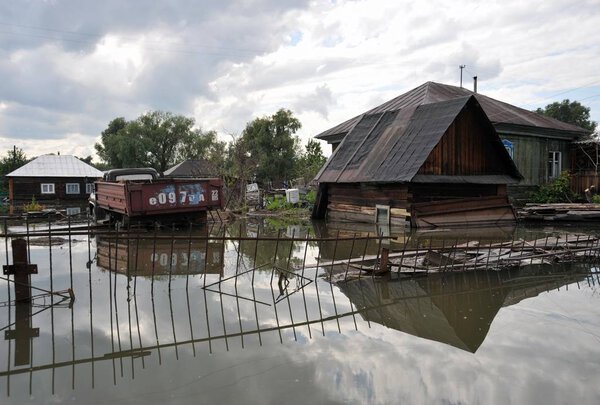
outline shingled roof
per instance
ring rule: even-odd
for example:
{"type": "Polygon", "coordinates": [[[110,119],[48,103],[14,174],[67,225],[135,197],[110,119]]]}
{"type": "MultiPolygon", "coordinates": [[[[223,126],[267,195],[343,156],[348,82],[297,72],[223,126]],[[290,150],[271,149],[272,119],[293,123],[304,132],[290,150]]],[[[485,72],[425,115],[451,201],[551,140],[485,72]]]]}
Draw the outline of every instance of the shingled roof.
{"type": "Polygon", "coordinates": [[[348,133],[364,115],[400,110],[405,108],[445,101],[472,95],[476,97],[488,117],[497,129],[516,130],[521,129],[528,133],[527,129],[535,128],[543,131],[550,135],[559,133],[573,138],[590,133],[589,131],[574,125],[570,124],[526,110],[492,98],[479,93],[475,93],[467,89],[433,82],[427,82],[422,85],[407,92],[368,111],[363,114],[350,119],[315,136],[316,138],[324,140],[338,139],[348,133]]]}
{"type": "Polygon", "coordinates": [[[341,144],[335,151],[316,177],[317,181],[327,183],[363,182],[430,182],[434,181],[469,183],[505,184],[517,182],[522,177],[503,146],[495,130],[476,99],[473,95],[445,101],[430,103],[417,106],[409,105],[391,110],[382,110],[363,115],[356,120],[341,144]],[[440,141],[449,127],[467,106],[475,110],[489,126],[488,130],[492,137],[490,141],[495,149],[495,155],[499,157],[503,168],[501,172],[485,174],[477,176],[426,176],[418,173],[432,151],[440,141]]]}

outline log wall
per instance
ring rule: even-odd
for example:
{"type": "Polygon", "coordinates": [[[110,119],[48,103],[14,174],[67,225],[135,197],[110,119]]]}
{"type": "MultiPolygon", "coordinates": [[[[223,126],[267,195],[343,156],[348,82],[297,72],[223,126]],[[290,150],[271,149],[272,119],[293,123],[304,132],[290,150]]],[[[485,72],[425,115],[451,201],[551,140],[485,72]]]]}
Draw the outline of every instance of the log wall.
{"type": "MultiPolygon", "coordinates": [[[[390,206],[390,225],[407,225],[413,215],[418,214],[420,218],[427,217],[429,209],[436,218],[434,222],[440,224],[449,224],[466,219],[465,224],[481,221],[488,223],[493,223],[500,219],[514,221],[514,215],[507,201],[507,185],[451,184],[378,184],[342,183],[340,184],[328,184],[327,191],[327,219],[334,221],[372,223],[376,222],[377,205],[390,206]],[[456,215],[455,210],[464,204],[474,213],[468,214],[462,211],[456,215]],[[448,222],[436,217],[449,215],[448,222]],[[488,207],[480,210],[479,206],[488,207]],[[414,209],[419,205],[419,210],[414,209]]],[[[426,226],[426,221],[413,221],[413,226],[426,226]]]]}

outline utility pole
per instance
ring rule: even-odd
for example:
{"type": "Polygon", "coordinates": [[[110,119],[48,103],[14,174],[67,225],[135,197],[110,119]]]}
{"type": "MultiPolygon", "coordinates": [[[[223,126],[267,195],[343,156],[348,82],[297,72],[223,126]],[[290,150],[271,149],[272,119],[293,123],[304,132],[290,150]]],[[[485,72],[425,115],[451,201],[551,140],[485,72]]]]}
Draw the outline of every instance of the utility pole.
{"type": "Polygon", "coordinates": [[[463,86],[463,69],[467,66],[465,65],[459,65],[460,73],[460,88],[464,87],[463,86]]]}

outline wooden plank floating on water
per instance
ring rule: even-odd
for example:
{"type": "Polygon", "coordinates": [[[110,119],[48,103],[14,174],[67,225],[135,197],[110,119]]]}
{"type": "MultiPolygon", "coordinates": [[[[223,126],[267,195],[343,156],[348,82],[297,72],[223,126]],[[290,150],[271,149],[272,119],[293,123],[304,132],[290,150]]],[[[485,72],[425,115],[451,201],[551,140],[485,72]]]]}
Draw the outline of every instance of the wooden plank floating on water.
{"type": "Polygon", "coordinates": [[[387,255],[388,265],[382,266],[381,255],[374,255],[344,260],[338,260],[320,263],[319,266],[327,269],[330,273],[331,280],[341,281],[367,275],[379,275],[391,272],[402,274],[421,275],[431,273],[483,270],[497,271],[504,269],[536,264],[577,261],[586,258],[600,258],[600,239],[595,236],[570,234],[572,235],[552,236],[531,240],[514,240],[510,242],[483,244],[477,241],[451,245],[441,248],[437,247],[405,249],[401,252],[392,252],[387,255]]]}
{"type": "Polygon", "coordinates": [[[575,222],[579,221],[600,220],[600,204],[582,203],[564,203],[562,204],[529,204],[518,210],[518,218],[525,220],[565,221],[575,222]]]}

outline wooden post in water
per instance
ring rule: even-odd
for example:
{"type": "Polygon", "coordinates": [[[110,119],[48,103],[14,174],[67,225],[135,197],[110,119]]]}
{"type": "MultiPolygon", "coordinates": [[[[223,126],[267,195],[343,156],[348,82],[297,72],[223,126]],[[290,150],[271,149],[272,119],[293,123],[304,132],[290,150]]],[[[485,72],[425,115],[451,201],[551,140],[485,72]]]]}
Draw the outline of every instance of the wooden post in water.
{"type": "Polygon", "coordinates": [[[16,316],[15,329],[5,331],[5,340],[15,340],[15,366],[27,365],[31,363],[31,339],[39,336],[39,328],[32,328],[31,322],[32,314],[31,289],[31,274],[37,274],[37,265],[28,264],[27,243],[25,239],[15,239],[12,241],[13,257],[13,265],[3,265],[3,271],[4,275],[14,275],[14,280],[16,301],[15,314],[16,316]]]}
{"type": "Polygon", "coordinates": [[[27,245],[26,239],[13,239],[11,244],[13,252],[13,265],[3,265],[3,271],[4,275],[14,275],[15,290],[16,302],[27,302],[31,301],[31,274],[37,274],[37,265],[28,264],[27,245]]]}
{"type": "Polygon", "coordinates": [[[387,247],[382,247],[381,250],[380,262],[379,273],[383,273],[388,271],[389,269],[389,248],[387,247]]]}

